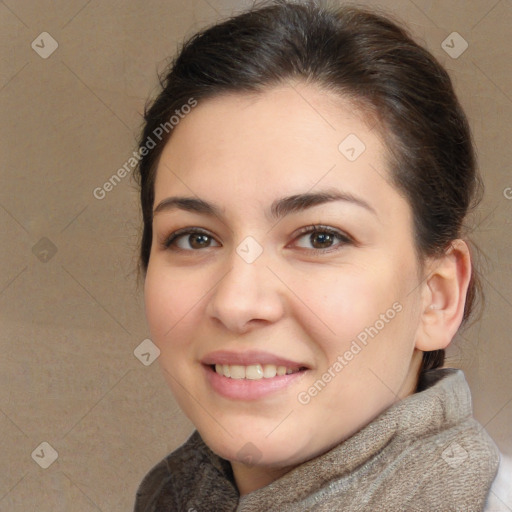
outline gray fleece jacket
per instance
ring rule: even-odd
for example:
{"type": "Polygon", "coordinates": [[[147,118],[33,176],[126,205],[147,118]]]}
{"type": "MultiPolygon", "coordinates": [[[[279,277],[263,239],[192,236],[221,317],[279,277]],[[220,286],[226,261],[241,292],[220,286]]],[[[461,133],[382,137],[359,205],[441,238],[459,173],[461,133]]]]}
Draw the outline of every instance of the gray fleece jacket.
{"type": "Polygon", "coordinates": [[[355,434],[324,454],[305,462],[269,485],[240,497],[234,481],[230,463],[213,453],[205,444],[197,431],[179,448],[156,465],[144,478],[137,491],[134,512],[222,512],[226,511],[253,512],[412,511],[445,512],[449,511],[482,512],[498,469],[499,455],[497,447],[481,425],[473,418],[470,392],[462,370],[446,368],[428,371],[422,376],[417,392],[392,406],[355,434]]]}

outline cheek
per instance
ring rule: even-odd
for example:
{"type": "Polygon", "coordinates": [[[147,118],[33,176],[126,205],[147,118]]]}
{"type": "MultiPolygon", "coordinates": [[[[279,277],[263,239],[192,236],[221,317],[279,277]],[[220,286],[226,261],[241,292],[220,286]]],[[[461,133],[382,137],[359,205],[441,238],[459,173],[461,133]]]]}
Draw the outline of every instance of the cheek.
{"type": "MultiPolygon", "coordinates": [[[[315,280],[295,280],[303,283],[300,293],[308,307],[304,314],[296,317],[301,319],[301,327],[315,343],[319,366],[323,370],[330,367],[339,357],[343,357],[343,377],[336,379],[340,386],[342,382],[346,392],[361,381],[363,375],[367,378],[373,377],[367,368],[371,368],[383,375],[391,372],[400,373],[401,369],[407,367],[406,361],[414,341],[414,326],[410,314],[410,298],[402,290],[409,290],[413,279],[408,277],[407,269],[402,265],[401,270],[393,265],[382,266],[378,268],[366,266],[343,272],[331,273],[330,277],[317,275],[315,280]]],[[[331,387],[333,392],[337,385],[331,387]]]]}
{"type": "Polygon", "coordinates": [[[180,333],[186,328],[194,314],[199,308],[204,292],[194,285],[189,278],[185,279],[182,273],[170,269],[166,270],[150,265],[145,279],[144,290],[145,314],[153,340],[161,350],[169,345],[168,340],[173,340],[172,346],[176,345],[182,337],[180,333]]]}
{"type": "Polygon", "coordinates": [[[310,308],[309,320],[316,318],[315,324],[324,324],[324,335],[329,333],[333,343],[339,343],[341,339],[346,340],[353,338],[366,327],[372,324],[379,319],[379,315],[386,313],[399,298],[398,288],[394,285],[391,274],[387,275],[381,270],[377,271],[370,271],[366,269],[359,269],[351,271],[332,272],[324,277],[318,276],[313,280],[302,280],[303,285],[300,289],[300,297],[304,297],[304,301],[310,308]]]}

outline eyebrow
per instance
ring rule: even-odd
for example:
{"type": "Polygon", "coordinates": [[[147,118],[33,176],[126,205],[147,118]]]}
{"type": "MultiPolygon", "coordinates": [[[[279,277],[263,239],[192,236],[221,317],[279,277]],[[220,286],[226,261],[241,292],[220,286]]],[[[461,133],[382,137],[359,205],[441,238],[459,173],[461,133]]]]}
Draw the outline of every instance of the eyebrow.
{"type": "MultiPolygon", "coordinates": [[[[361,198],[349,193],[336,190],[328,190],[319,192],[298,194],[285,197],[274,201],[271,206],[269,212],[272,219],[278,220],[289,214],[303,211],[312,207],[336,201],[341,201],[361,207],[378,217],[376,210],[368,203],[361,198]]],[[[201,199],[193,197],[170,197],[161,201],[156,207],[153,212],[153,217],[160,212],[169,211],[176,209],[222,218],[223,214],[220,208],[213,204],[201,199]]]]}

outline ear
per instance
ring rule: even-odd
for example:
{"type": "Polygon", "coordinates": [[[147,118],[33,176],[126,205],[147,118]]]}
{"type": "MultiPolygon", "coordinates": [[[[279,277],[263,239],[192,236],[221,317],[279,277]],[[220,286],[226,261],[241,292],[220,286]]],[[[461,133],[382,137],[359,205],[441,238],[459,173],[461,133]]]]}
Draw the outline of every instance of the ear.
{"type": "Polygon", "coordinates": [[[461,238],[453,241],[450,247],[443,256],[434,258],[427,263],[426,269],[428,273],[426,280],[422,286],[422,311],[416,339],[416,348],[423,351],[431,351],[446,348],[454,337],[462,321],[468,288],[471,275],[471,260],[468,245],[461,238]]]}

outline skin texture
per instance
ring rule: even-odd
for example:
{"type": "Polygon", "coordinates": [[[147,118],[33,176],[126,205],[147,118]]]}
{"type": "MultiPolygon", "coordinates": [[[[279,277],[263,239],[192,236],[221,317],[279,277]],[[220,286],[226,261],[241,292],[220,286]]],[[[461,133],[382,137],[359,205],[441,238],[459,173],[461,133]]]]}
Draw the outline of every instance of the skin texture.
{"type": "Polygon", "coordinates": [[[332,448],[370,422],[392,404],[415,391],[422,352],[447,346],[460,325],[471,267],[467,245],[458,239],[443,259],[429,260],[421,268],[415,251],[411,207],[390,182],[385,148],[378,133],[348,100],[322,90],[317,86],[298,83],[270,88],[258,95],[230,94],[203,101],[176,127],[159,160],[155,188],[155,206],[172,195],[199,198],[219,206],[221,217],[178,209],[162,211],[154,216],[151,254],[145,284],[145,306],[152,339],[161,351],[160,364],[179,405],[214,452],[231,461],[237,486],[242,495],[270,483],[297,465],[332,448]],[[215,349],[243,352],[254,348],[306,364],[310,369],[288,387],[262,399],[248,401],[224,398],[211,389],[200,361],[215,349]],[[307,404],[299,403],[298,394],[308,390],[350,347],[353,340],[397,303],[402,308],[307,404]],[[365,200],[374,212],[348,201],[333,201],[288,214],[277,221],[268,214],[272,202],[281,197],[329,190],[341,191],[365,200]],[[334,236],[326,246],[318,242],[318,235],[298,233],[301,228],[320,223],[346,235],[353,241],[345,242],[334,236]],[[337,147],[351,133],[365,143],[366,150],[354,161],[349,161],[337,147]],[[235,250],[248,235],[255,239],[264,252],[250,265],[235,250]],[[184,235],[167,249],[163,241],[175,230],[199,226],[212,237],[198,240],[197,235],[184,235]],[[253,464],[245,464],[247,450],[253,450],[253,464]]]}

